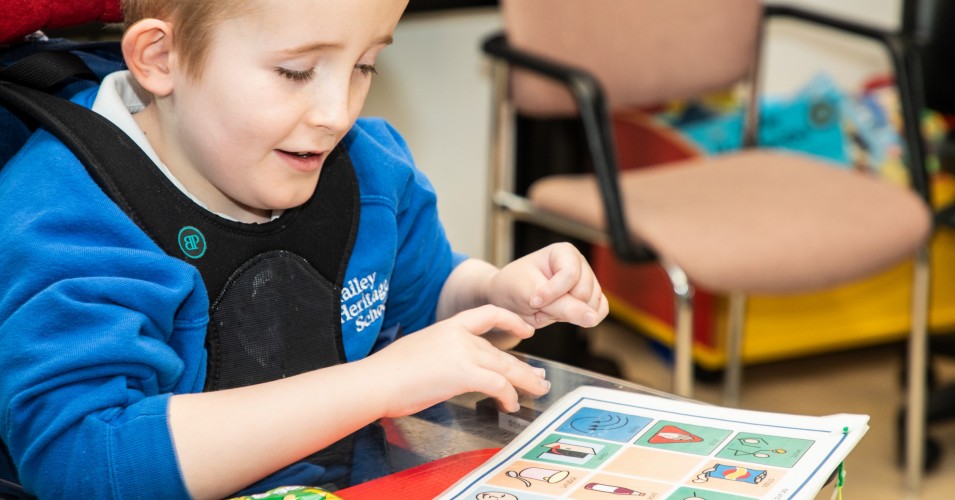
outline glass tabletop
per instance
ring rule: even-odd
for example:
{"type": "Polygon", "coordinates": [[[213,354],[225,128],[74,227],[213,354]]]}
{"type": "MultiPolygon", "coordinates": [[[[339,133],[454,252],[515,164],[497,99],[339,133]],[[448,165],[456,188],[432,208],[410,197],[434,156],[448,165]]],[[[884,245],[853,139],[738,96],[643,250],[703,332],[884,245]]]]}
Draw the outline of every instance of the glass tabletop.
{"type": "Polygon", "coordinates": [[[536,367],[544,368],[552,387],[548,394],[539,398],[520,397],[521,410],[515,413],[499,413],[493,400],[481,394],[472,393],[459,396],[411,416],[384,421],[390,434],[389,445],[390,462],[394,470],[403,470],[430,461],[467,451],[502,447],[508,443],[538,415],[565,394],[583,385],[605,387],[672,398],[670,394],[620,379],[521,353],[513,353],[519,358],[536,367]]]}

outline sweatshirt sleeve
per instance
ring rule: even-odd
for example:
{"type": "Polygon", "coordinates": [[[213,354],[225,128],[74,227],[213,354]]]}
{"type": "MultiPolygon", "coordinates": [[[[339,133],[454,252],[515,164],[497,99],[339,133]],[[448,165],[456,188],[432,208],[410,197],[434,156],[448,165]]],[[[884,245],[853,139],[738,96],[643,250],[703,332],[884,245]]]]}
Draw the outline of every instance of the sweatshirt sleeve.
{"type": "Polygon", "coordinates": [[[96,186],[71,154],[50,137],[34,141],[0,173],[0,243],[5,249],[0,258],[0,280],[6,287],[0,294],[0,409],[0,436],[9,449],[21,483],[40,498],[178,498],[187,497],[168,426],[167,409],[171,394],[200,391],[204,379],[205,353],[203,346],[207,317],[207,297],[196,269],[164,255],[96,186]]]}

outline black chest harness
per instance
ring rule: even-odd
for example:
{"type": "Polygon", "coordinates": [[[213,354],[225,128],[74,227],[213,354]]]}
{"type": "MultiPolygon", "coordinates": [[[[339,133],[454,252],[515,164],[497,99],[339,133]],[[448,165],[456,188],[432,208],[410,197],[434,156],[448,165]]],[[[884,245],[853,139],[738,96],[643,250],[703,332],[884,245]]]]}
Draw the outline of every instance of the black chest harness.
{"type": "Polygon", "coordinates": [[[346,152],[337,147],[325,161],[315,194],[303,205],[286,211],[280,218],[263,224],[245,224],[226,220],[196,205],[178,189],[142,153],[137,161],[111,161],[96,179],[115,203],[168,254],[198,268],[208,293],[211,314],[206,337],[208,361],[205,391],[233,388],[279,379],[344,362],[340,315],[340,298],[345,272],[358,228],[359,194],[354,171],[346,152]]]}
{"type": "Polygon", "coordinates": [[[278,219],[262,224],[244,224],[223,219],[197,206],[177,189],[154,165],[118,165],[109,172],[119,191],[110,197],[123,199],[119,206],[168,254],[194,265],[200,272],[209,295],[210,317],[206,340],[208,363],[205,390],[225,389],[265,382],[344,362],[340,308],[342,285],[358,226],[359,194],[353,167],[345,151],[337,147],[325,161],[315,194],[303,205],[287,211],[278,219]]]}
{"type": "MultiPolygon", "coordinates": [[[[118,191],[109,195],[168,254],[194,265],[200,272],[209,297],[210,311],[205,343],[208,356],[205,391],[240,387],[279,379],[345,362],[341,322],[341,293],[359,222],[359,192],[354,170],[347,153],[339,146],[326,158],[315,193],[304,205],[286,211],[278,219],[262,224],[245,224],[226,220],[203,209],[185,196],[153,164],[114,164],[109,173],[118,191]]],[[[317,464],[351,464],[355,438],[348,437],[306,459],[317,464]]]]}

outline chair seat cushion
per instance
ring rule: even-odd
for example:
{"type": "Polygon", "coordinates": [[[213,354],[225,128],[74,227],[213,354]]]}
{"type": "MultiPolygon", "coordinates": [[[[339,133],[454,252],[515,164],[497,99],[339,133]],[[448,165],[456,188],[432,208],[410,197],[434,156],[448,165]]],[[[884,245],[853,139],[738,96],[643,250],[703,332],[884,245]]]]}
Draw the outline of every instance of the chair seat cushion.
{"type": "MultiPolygon", "coordinates": [[[[620,182],[628,227],[634,240],[653,248],[662,259],[681,267],[695,284],[716,292],[739,291],[749,293],[794,293],[829,287],[874,274],[908,258],[928,237],[932,219],[928,207],[913,191],[858,172],[841,169],[804,155],[772,150],[753,150],[672,163],[664,166],[622,172],[620,182]]],[[[593,174],[552,176],[539,180],[531,188],[529,198],[538,207],[596,227],[605,228],[603,207],[593,174]]]]}

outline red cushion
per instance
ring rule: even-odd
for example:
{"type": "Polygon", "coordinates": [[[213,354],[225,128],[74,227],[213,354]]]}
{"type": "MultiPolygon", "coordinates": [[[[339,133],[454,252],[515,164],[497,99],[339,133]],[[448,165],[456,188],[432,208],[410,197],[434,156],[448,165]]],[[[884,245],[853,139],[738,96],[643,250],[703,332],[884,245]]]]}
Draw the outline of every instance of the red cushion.
{"type": "Polygon", "coordinates": [[[120,0],[24,0],[16,3],[14,7],[6,10],[0,18],[0,43],[5,43],[17,40],[37,30],[68,27],[75,26],[95,21],[110,22],[121,21],[120,0]]]}

